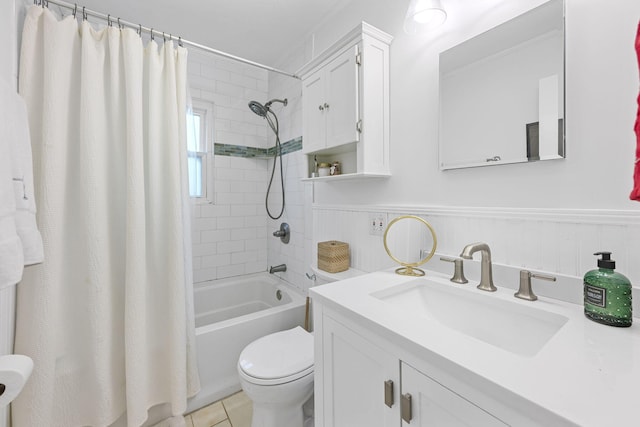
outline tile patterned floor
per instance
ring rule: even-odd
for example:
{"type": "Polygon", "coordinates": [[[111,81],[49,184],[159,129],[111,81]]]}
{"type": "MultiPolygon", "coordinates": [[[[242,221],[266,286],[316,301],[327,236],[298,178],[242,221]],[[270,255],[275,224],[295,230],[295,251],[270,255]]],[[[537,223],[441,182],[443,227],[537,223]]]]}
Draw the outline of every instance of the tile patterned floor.
{"type": "Polygon", "coordinates": [[[241,391],[222,400],[200,409],[186,416],[186,423],[187,427],[250,427],[252,416],[252,403],[245,393],[241,391]]]}

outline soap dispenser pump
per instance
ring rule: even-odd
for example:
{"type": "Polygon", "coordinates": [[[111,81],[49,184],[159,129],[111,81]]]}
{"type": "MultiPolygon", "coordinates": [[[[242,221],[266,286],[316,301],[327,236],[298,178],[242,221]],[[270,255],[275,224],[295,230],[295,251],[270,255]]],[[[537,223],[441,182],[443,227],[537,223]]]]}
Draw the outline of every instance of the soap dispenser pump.
{"type": "Polygon", "coordinates": [[[586,317],[597,322],[611,326],[628,327],[632,325],[632,287],[630,281],[623,275],[614,271],[616,266],[615,261],[611,259],[611,252],[598,252],[594,254],[602,257],[597,261],[598,269],[587,272],[584,277],[584,312],[586,317]]]}

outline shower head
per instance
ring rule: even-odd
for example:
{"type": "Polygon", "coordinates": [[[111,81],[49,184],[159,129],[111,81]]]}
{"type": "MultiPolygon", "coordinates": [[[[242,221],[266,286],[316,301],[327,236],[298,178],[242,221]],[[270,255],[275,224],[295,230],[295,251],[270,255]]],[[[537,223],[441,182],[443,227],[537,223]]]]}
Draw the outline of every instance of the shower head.
{"type": "Polygon", "coordinates": [[[269,108],[256,101],[250,101],[248,105],[251,110],[257,115],[263,117],[265,117],[267,113],[268,109],[269,108]]]}
{"type": "Polygon", "coordinates": [[[248,105],[251,110],[256,114],[261,117],[265,117],[268,111],[270,111],[270,106],[275,102],[279,102],[286,106],[289,101],[285,98],[284,100],[277,99],[273,99],[269,101],[263,105],[256,101],[250,101],[248,105]]]}

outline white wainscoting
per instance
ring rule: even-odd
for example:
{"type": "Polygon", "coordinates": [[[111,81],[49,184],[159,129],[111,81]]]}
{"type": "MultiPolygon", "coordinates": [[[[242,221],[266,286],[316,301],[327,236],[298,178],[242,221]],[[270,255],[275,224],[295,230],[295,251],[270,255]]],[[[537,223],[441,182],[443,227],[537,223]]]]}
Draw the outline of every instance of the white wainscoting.
{"type": "MultiPolygon", "coordinates": [[[[617,270],[627,276],[636,287],[640,287],[640,211],[614,210],[536,209],[410,206],[396,206],[372,205],[366,206],[320,205],[313,205],[314,245],[312,259],[317,259],[316,242],[333,239],[349,242],[351,251],[351,267],[370,272],[394,266],[384,250],[381,236],[369,235],[369,213],[386,213],[389,220],[404,214],[413,214],[423,217],[434,227],[438,237],[438,253],[457,257],[466,244],[479,241],[488,243],[491,249],[493,263],[580,278],[587,271],[597,267],[594,251],[611,251],[617,263],[617,270]]],[[[435,256],[425,267],[430,269],[432,264],[437,264],[435,256]]]]}

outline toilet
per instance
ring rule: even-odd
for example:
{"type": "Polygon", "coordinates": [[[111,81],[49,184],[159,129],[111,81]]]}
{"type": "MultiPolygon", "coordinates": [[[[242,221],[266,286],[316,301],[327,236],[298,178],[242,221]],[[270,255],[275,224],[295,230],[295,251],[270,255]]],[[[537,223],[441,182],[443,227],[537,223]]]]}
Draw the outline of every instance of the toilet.
{"type": "Polygon", "coordinates": [[[242,388],[253,403],[253,417],[251,427],[306,427],[312,425],[312,420],[305,421],[303,406],[313,395],[314,362],[313,335],[298,325],[295,328],[270,334],[253,341],[241,352],[237,367],[242,388]]]}

